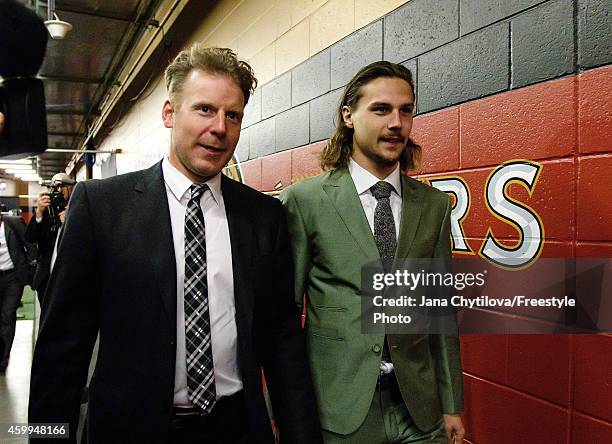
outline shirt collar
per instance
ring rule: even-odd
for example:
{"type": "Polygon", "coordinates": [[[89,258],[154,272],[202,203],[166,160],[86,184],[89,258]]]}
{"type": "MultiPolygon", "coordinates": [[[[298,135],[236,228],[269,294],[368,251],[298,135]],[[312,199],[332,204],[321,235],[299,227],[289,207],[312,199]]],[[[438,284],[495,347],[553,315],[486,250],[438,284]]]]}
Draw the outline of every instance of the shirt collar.
{"type": "MultiPolygon", "coordinates": [[[[166,156],[162,162],[162,170],[165,183],[177,200],[181,201],[185,198],[189,198],[188,194],[190,186],[194,184],[175,167],[170,162],[166,156]]],[[[205,182],[209,187],[215,203],[219,204],[221,197],[221,172],[220,172],[205,182]]]]}
{"type": "MultiPolygon", "coordinates": [[[[380,180],[375,176],[365,169],[351,158],[349,162],[348,168],[356,188],[358,195],[360,195],[367,191],[380,180]]],[[[395,192],[401,197],[401,180],[399,162],[396,169],[385,178],[384,181],[392,185],[395,192]]]]}

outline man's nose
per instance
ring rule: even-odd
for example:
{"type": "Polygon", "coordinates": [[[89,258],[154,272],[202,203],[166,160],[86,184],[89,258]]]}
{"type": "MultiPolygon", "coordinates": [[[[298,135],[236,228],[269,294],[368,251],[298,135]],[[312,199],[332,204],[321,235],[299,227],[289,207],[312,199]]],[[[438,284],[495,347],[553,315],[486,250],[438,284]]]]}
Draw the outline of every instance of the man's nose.
{"type": "Polygon", "coordinates": [[[389,117],[388,126],[389,129],[396,128],[401,128],[402,124],[402,122],[399,110],[395,110],[390,113],[389,117]]]}
{"type": "Polygon", "coordinates": [[[226,130],[226,118],[225,113],[221,111],[222,112],[218,112],[213,123],[213,125],[211,129],[211,132],[219,136],[223,136],[225,134],[226,130]]]}

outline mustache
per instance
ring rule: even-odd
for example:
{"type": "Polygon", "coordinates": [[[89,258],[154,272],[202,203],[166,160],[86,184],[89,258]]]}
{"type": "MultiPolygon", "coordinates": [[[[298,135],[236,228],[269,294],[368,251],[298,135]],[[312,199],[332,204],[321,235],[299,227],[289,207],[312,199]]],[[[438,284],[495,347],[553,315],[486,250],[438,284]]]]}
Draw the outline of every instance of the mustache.
{"type": "Polygon", "coordinates": [[[407,140],[403,136],[395,134],[389,134],[387,135],[382,135],[377,139],[380,140],[391,139],[396,140],[403,143],[406,143],[407,140]]]}

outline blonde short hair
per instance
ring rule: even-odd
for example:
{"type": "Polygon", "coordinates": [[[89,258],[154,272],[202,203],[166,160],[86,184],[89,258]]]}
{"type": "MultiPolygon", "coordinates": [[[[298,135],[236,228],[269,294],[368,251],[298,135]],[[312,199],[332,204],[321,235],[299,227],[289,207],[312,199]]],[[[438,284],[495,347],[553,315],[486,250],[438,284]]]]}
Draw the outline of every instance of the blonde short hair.
{"type": "Polygon", "coordinates": [[[253,70],[247,62],[238,59],[235,53],[228,48],[207,47],[201,43],[195,43],[190,47],[180,52],[165,70],[165,82],[167,91],[171,101],[175,102],[179,101],[185,80],[192,70],[198,69],[211,74],[225,75],[235,81],[242,91],[244,96],[245,106],[258,83],[253,70]]]}

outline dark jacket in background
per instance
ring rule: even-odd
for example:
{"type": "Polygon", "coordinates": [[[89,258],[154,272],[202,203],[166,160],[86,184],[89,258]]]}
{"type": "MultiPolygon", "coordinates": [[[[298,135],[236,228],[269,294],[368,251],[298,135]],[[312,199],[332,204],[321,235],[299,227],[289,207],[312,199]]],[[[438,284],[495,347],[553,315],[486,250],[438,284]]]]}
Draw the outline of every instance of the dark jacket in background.
{"type": "Polygon", "coordinates": [[[35,255],[35,251],[34,247],[26,242],[25,235],[26,228],[25,223],[21,217],[9,216],[4,216],[5,234],[9,253],[20,282],[23,285],[29,284],[31,280],[29,274],[29,264],[35,255]]]}
{"type": "Polygon", "coordinates": [[[48,212],[46,210],[40,223],[36,221],[35,215],[33,215],[25,231],[25,237],[26,241],[37,245],[37,263],[35,272],[33,277],[32,286],[38,293],[41,305],[45,288],[49,277],[51,260],[55,241],[57,235],[57,231],[51,231],[51,219],[48,212]]]}

